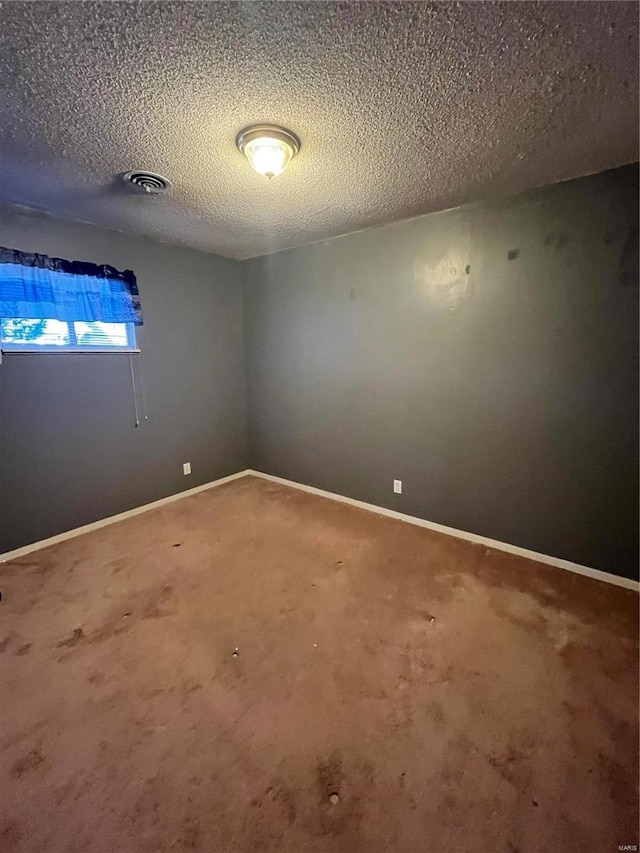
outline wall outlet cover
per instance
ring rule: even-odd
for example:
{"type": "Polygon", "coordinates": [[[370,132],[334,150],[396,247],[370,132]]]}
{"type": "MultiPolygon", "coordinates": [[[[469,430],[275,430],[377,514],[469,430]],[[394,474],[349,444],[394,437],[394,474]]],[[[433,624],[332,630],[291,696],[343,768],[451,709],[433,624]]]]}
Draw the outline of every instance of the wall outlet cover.
{"type": "Polygon", "coordinates": [[[191,474],[191,462],[187,462],[183,464],[183,475],[187,475],[191,474]]]}
{"type": "Polygon", "coordinates": [[[395,494],[402,494],[402,481],[397,479],[393,481],[393,490],[395,494]]]}

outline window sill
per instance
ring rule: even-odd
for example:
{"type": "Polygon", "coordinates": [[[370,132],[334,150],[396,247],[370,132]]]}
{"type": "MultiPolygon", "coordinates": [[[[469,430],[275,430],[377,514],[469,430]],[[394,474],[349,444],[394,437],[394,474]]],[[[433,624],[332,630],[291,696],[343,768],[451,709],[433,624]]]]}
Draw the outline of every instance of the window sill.
{"type": "Polygon", "coordinates": [[[37,347],[39,348],[0,349],[3,356],[10,355],[26,355],[37,354],[48,355],[52,354],[61,355],[104,354],[129,354],[142,352],[139,348],[92,348],[86,347],[81,349],[59,348],[37,347]]]}

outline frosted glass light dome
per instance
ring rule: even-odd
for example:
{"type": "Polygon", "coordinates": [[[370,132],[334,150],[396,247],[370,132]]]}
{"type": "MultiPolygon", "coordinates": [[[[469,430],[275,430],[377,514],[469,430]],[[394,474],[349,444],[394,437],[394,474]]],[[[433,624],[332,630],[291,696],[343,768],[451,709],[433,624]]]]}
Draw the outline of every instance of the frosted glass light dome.
{"type": "Polygon", "coordinates": [[[282,173],[299,150],[300,146],[300,141],[294,134],[283,128],[272,126],[260,125],[246,128],[238,136],[236,141],[239,149],[247,158],[252,167],[260,174],[270,179],[282,173]]]}

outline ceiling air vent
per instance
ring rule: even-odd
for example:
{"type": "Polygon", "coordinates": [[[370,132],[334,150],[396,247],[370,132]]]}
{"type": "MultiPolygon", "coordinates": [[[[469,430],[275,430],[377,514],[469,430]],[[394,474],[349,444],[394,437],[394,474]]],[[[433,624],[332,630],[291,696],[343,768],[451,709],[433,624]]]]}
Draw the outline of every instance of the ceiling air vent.
{"type": "Polygon", "coordinates": [[[171,188],[171,184],[169,180],[160,175],[154,173],[137,170],[123,174],[123,179],[128,183],[141,190],[151,194],[160,194],[168,192],[171,188]]]}

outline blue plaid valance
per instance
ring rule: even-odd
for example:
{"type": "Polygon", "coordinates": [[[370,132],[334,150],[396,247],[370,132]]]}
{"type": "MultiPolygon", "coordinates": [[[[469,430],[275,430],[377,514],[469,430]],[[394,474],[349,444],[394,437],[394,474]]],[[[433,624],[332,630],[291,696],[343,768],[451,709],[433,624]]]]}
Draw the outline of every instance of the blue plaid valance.
{"type": "Polygon", "coordinates": [[[142,324],[142,312],[135,274],[129,270],[120,272],[111,266],[72,261],[0,247],[0,318],[15,319],[55,319],[68,322],[75,321],[142,324]]]}

